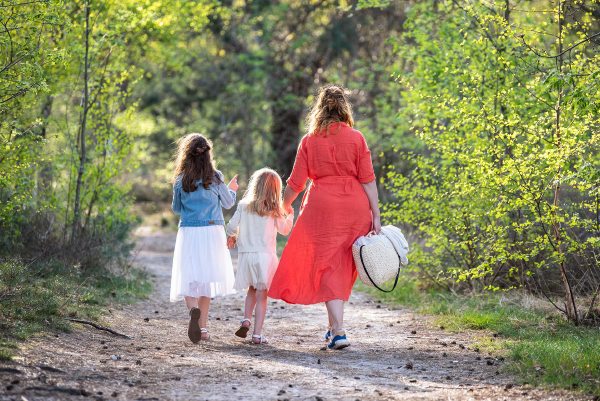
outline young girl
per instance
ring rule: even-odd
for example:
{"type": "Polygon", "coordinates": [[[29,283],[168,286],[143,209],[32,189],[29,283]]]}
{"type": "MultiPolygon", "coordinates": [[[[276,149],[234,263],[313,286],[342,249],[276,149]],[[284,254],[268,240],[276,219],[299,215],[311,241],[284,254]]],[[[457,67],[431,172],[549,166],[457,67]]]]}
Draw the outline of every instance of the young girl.
{"type": "Polygon", "coordinates": [[[173,259],[170,298],[174,302],[183,298],[189,310],[190,318],[188,329],[188,336],[193,343],[209,339],[207,325],[209,304],[212,297],[232,293],[234,277],[232,263],[226,242],[222,207],[229,209],[235,204],[238,186],[236,175],[226,187],[223,174],[215,169],[211,151],[212,143],[200,134],[193,133],[179,139],[175,165],[172,208],[175,213],[180,214],[180,218],[173,259]]]}
{"type": "Polygon", "coordinates": [[[276,240],[277,232],[286,235],[290,233],[293,223],[293,208],[288,215],[282,208],[282,180],[276,172],[266,167],[255,172],[252,176],[247,190],[234,215],[227,226],[228,242],[232,247],[237,234],[238,258],[238,267],[234,287],[237,291],[248,288],[245,304],[244,318],[235,334],[240,337],[245,338],[250,328],[252,315],[254,310],[255,318],[252,342],[256,344],[262,344],[267,342],[266,338],[261,334],[265,317],[267,305],[267,292],[278,265],[278,258],[276,252],[276,240]]]}

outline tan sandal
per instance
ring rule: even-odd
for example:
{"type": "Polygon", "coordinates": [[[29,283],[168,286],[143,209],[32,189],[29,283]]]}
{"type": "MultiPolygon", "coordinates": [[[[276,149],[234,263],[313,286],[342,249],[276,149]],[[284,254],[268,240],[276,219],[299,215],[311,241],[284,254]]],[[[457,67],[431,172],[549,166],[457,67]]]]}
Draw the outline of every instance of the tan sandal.
{"type": "Polygon", "coordinates": [[[241,338],[246,338],[250,327],[251,323],[250,319],[244,318],[246,319],[241,320],[239,329],[235,332],[235,335],[241,338]],[[248,325],[246,326],[244,325],[247,321],[248,325]]]}
{"type": "Polygon", "coordinates": [[[190,318],[188,329],[188,336],[191,341],[195,344],[199,342],[201,338],[201,329],[199,326],[199,321],[201,314],[200,308],[194,307],[189,310],[190,318]]]}

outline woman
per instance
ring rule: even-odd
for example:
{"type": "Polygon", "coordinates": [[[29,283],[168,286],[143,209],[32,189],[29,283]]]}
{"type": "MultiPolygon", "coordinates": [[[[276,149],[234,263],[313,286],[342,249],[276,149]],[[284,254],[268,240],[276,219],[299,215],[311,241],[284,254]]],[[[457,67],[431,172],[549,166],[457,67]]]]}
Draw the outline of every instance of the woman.
{"type": "Polygon", "coordinates": [[[325,337],[330,349],[341,349],[350,345],[343,328],[343,318],[344,302],[348,300],[357,275],[352,254],[352,245],[356,239],[372,230],[379,233],[381,226],[377,190],[370,152],[364,138],[360,132],[352,128],[354,123],[350,104],[343,88],[334,84],[321,88],[308,117],[308,132],[302,139],[298,149],[293,169],[284,194],[284,208],[291,211],[291,204],[306,187],[306,181],[310,178],[312,182],[304,197],[298,219],[283,253],[269,292],[270,297],[298,304],[311,304],[325,302],[330,325],[325,337]]]}

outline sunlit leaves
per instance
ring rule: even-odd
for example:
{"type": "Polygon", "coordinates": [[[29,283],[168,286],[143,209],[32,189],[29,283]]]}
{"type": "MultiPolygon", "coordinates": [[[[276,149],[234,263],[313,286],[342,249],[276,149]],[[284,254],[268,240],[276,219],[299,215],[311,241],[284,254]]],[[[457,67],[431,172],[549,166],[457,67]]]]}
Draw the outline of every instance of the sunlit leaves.
{"type": "MultiPolygon", "coordinates": [[[[422,155],[410,157],[412,168],[407,176],[389,173],[386,182],[398,199],[384,211],[387,218],[414,228],[423,241],[416,244],[427,252],[418,252],[412,261],[430,277],[432,271],[479,288],[509,288],[526,284],[537,268],[556,268],[559,263],[577,264],[579,268],[598,268],[593,255],[598,254],[597,237],[598,172],[600,167],[600,142],[596,133],[600,128],[597,108],[600,103],[598,81],[600,66],[596,55],[577,50],[578,57],[564,57],[562,70],[557,68],[556,60],[542,56],[556,53],[556,43],[537,28],[556,29],[543,13],[511,13],[508,22],[502,9],[504,2],[484,7],[476,2],[436,2],[437,10],[429,1],[413,6],[406,25],[407,31],[396,47],[398,57],[412,66],[398,75],[406,107],[400,110],[401,118],[411,121],[414,133],[426,147],[422,155]],[[558,184],[560,188],[558,205],[554,206],[554,197],[558,184]],[[555,237],[554,227],[560,227],[560,244],[555,237]],[[524,37],[528,46],[524,46],[521,32],[528,32],[524,37]],[[557,123],[557,106],[560,112],[557,123]]],[[[583,29],[589,29],[589,20],[570,24],[563,38],[568,43],[576,43],[583,29]]]]}

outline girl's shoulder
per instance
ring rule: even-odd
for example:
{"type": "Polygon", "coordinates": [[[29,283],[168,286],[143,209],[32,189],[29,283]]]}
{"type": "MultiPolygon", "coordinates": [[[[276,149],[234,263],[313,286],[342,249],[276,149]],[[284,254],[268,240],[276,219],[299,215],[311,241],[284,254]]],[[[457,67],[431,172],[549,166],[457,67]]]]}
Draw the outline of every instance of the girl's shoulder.
{"type": "Polygon", "coordinates": [[[173,180],[173,184],[174,188],[177,187],[181,187],[182,185],[182,179],[183,175],[181,174],[180,174],[173,180]]]}
{"type": "Polygon", "coordinates": [[[237,207],[237,211],[238,210],[241,212],[246,213],[249,211],[247,210],[248,202],[246,201],[242,200],[238,203],[237,207]]]}

